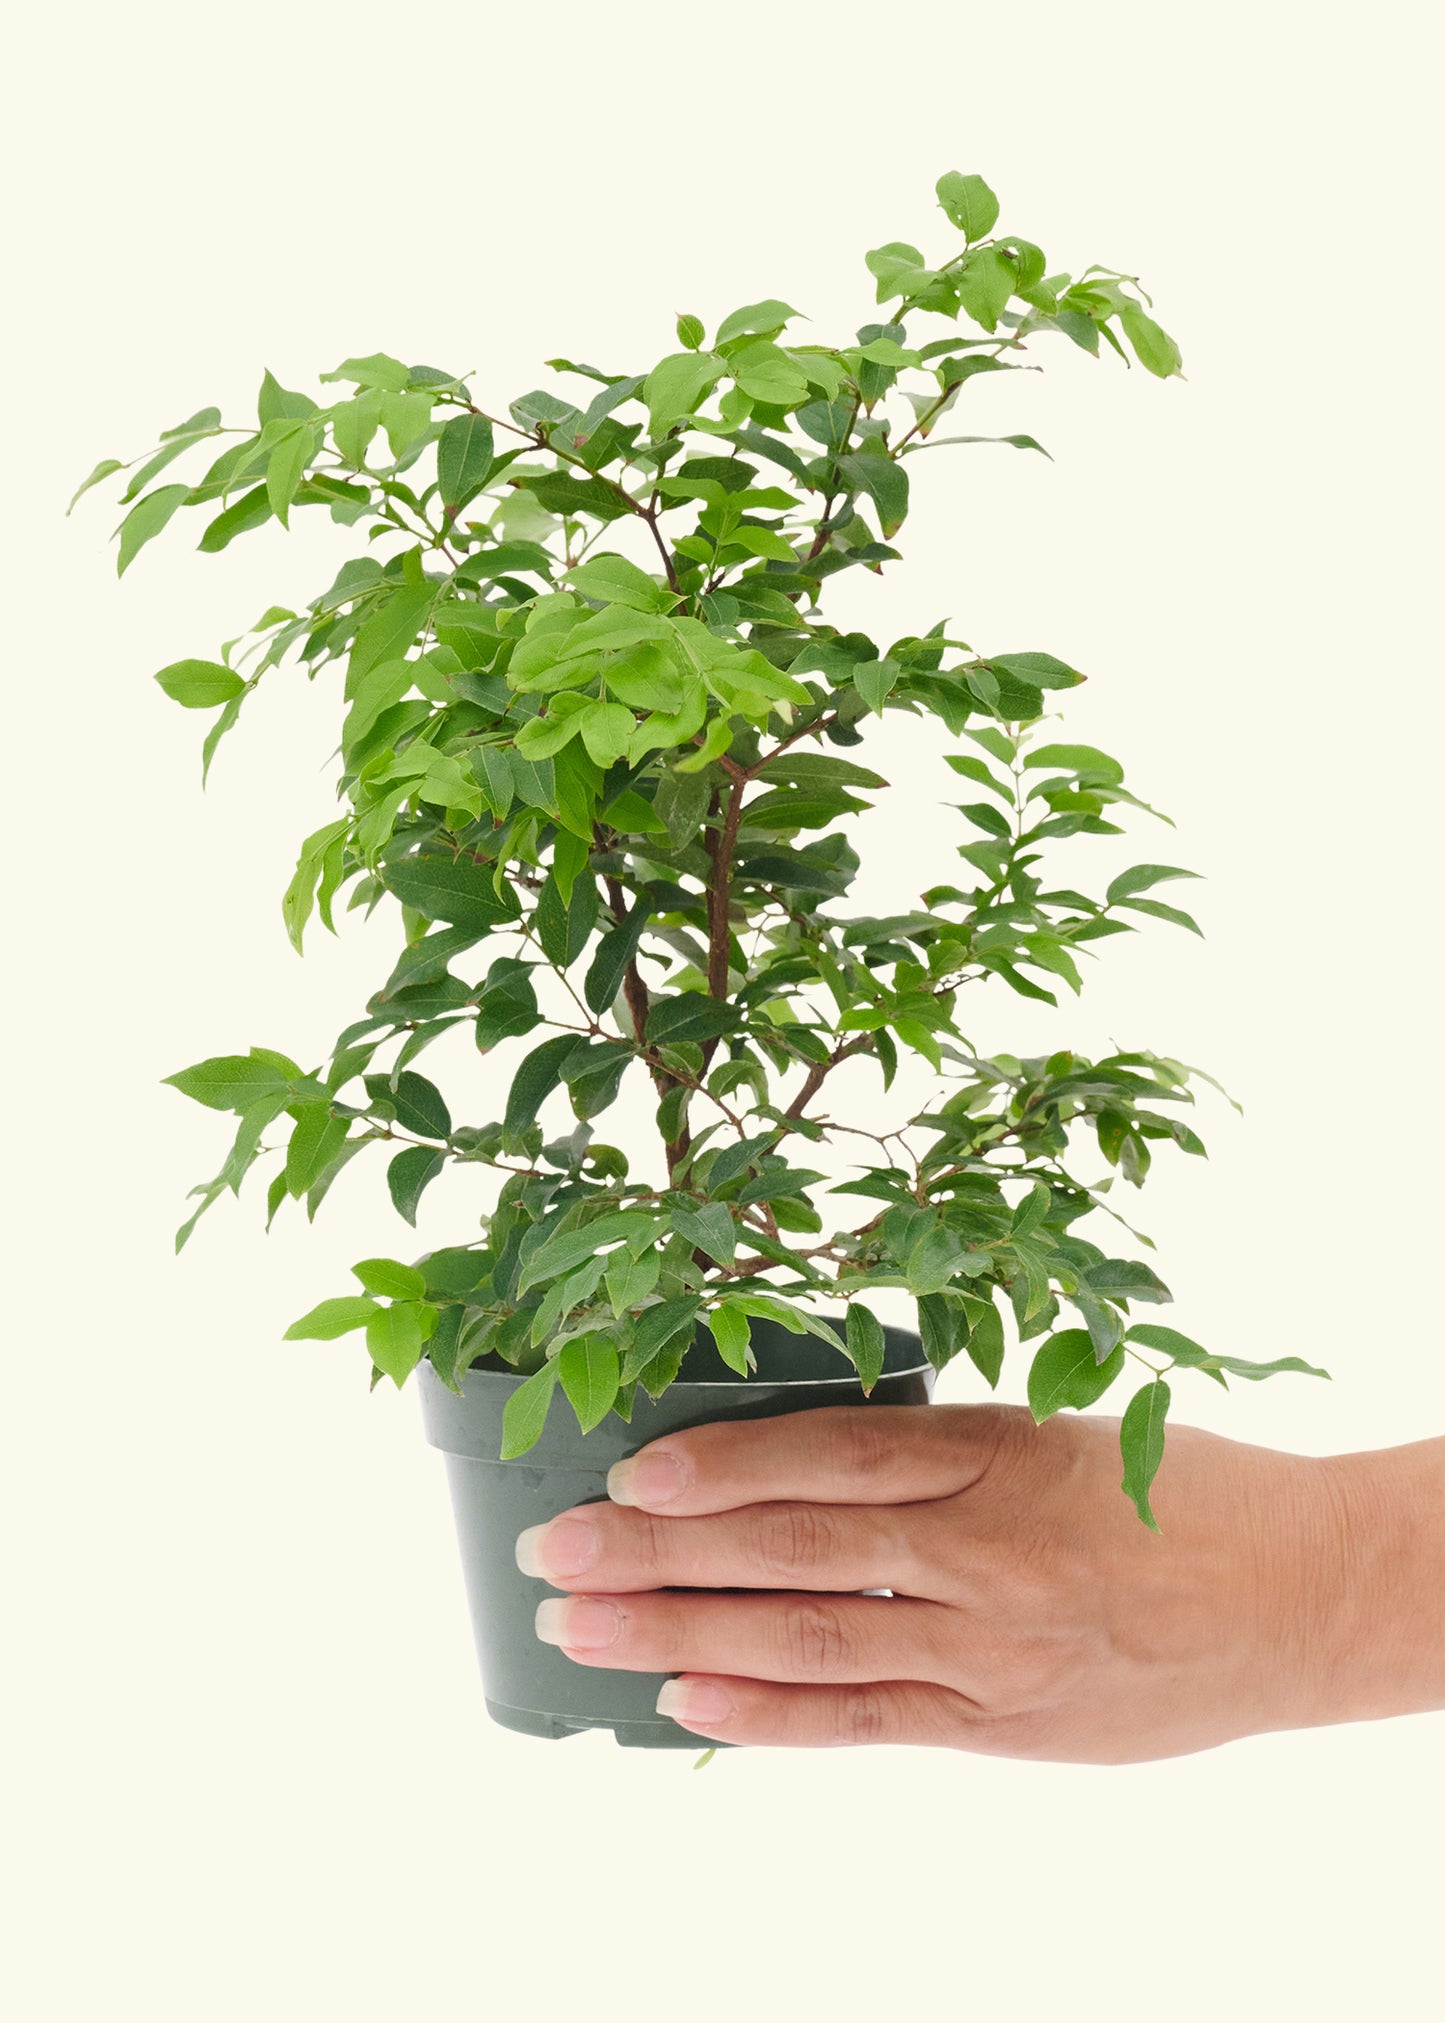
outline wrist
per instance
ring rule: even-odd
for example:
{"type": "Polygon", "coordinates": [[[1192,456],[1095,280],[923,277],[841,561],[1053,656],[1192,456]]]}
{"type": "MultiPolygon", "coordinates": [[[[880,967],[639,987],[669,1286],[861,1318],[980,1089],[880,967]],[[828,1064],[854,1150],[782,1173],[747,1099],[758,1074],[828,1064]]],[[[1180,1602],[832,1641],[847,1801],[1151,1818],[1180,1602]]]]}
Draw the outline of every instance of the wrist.
{"type": "Polygon", "coordinates": [[[1327,1458],[1316,1463],[1323,1511],[1319,1549],[1305,1575],[1314,1625],[1316,1700],[1313,1722],[1353,1721],[1445,1708],[1445,1443],[1444,1439],[1327,1458]]]}

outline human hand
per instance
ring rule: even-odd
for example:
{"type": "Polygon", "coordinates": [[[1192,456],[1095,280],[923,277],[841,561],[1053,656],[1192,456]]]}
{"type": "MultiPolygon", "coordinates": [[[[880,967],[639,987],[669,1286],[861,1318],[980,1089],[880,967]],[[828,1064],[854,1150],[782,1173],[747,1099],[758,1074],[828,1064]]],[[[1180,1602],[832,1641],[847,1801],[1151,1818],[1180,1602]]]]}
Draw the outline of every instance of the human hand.
{"type": "Polygon", "coordinates": [[[518,1564],[567,1592],[540,1604],[537,1634],[583,1665],[682,1674],[663,1689],[658,1710],[708,1739],[755,1744],[920,1743],[1032,1758],[1113,1763],[1184,1754],[1252,1733],[1445,1705],[1445,1440],[1374,1454],[1316,1459],[1251,1447],[1186,1427],[1173,1427],[1152,1498],[1162,1534],[1146,1530],[1119,1491],[1117,1420],[1060,1415],[1039,1427],[1013,1407],[838,1407],[668,1434],[610,1472],[610,1503],[582,1505],[520,1536],[518,1564]],[[1434,1582],[1435,1604],[1421,1607],[1418,1582],[1434,1582]]]}

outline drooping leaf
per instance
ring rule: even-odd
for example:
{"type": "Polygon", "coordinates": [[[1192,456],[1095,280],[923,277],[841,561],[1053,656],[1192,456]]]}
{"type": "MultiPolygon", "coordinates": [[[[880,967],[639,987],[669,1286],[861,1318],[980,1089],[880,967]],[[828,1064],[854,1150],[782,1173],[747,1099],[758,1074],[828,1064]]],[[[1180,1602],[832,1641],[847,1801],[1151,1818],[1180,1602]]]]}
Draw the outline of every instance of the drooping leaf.
{"type": "Polygon", "coordinates": [[[739,1375],[746,1376],[748,1371],[750,1324],[747,1312],[734,1304],[723,1303],[707,1311],[706,1320],[723,1361],[739,1375]]]}
{"type": "Polygon", "coordinates": [[[541,1437],[559,1375],[558,1362],[550,1360],[515,1388],[508,1397],[503,1412],[503,1437],[499,1459],[513,1459],[530,1450],[541,1437]]]}
{"type": "Polygon", "coordinates": [[[855,1298],[848,1305],[846,1323],[846,1337],[848,1352],[858,1373],[865,1396],[872,1390],[882,1372],[886,1353],[886,1340],[882,1326],[872,1311],[855,1298]]]}
{"type": "Polygon", "coordinates": [[[1163,1456],[1165,1444],[1165,1423],[1171,1396],[1167,1383],[1160,1377],[1143,1387],[1130,1401],[1123,1414],[1120,1429],[1120,1444],[1124,1467],[1122,1488],[1134,1503],[1141,1519],[1151,1530],[1158,1531],[1159,1527],[1150,1506],[1149,1493],[1163,1456]]]}
{"type": "Polygon", "coordinates": [[[373,1315],[366,1324],[367,1346],[374,1364],[400,1388],[420,1360],[427,1336],[424,1316],[431,1316],[434,1324],[435,1309],[412,1302],[396,1302],[373,1315]]]}
{"type": "Polygon", "coordinates": [[[619,1361],[615,1341],[604,1333],[592,1331],[563,1344],[557,1358],[558,1371],[563,1388],[576,1413],[582,1433],[589,1432],[606,1416],[616,1398],[619,1385],[619,1361]]]}
{"type": "Polygon", "coordinates": [[[426,1146],[410,1146],[401,1151],[390,1161],[387,1171],[387,1183],[393,1204],[406,1221],[414,1227],[420,1198],[425,1189],[440,1173],[445,1163],[445,1154],[426,1146]]]}

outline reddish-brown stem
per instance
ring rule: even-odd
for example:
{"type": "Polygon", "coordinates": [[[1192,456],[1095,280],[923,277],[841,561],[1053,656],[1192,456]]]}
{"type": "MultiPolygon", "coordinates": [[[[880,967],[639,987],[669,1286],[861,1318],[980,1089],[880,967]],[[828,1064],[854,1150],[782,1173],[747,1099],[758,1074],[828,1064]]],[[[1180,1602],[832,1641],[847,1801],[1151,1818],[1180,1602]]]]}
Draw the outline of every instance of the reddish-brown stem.
{"type": "Polygon", "coordinates": [[[806,1107],[833,1069],[846,1059],[872,1046],[872,1034],[865,1032],[853,1040],[834,1049],[826,1062],[814,1063],[809,1069],[803,1085],[785,1111],[787,1117],[796,1119],[802,1116],[806,1107]]]}

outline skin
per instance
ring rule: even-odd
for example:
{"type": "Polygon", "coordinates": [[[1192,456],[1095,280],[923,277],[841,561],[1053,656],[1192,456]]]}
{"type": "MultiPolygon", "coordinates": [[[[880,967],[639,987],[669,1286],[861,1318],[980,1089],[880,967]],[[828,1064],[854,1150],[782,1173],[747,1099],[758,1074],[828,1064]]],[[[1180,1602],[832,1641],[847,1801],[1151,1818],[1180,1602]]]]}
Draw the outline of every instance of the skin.
{"type": "Polygon", "coordinates": [[[608,1502],[578,1506],[518,1539],[518,1564],[560,1591],[539,1606],[538,1634],[579,1664],[672,1674],[658,1708],[704,1739],[760,1745],[921,1744],[1048,1760],[1119,1764],[1198,1751],[1250,1734],[1445,1707],[1445,1438],[1378,1452],[1316,1459],[1172,1427],[1152,1498],[1161,1533],[1148,1531],[1119,1490],[1118,1421],[1062,1414],[1037,1428],[1026,1411],[994,1406],[840,1407],[666,1435],[611,1471],[608,1502]]]}

